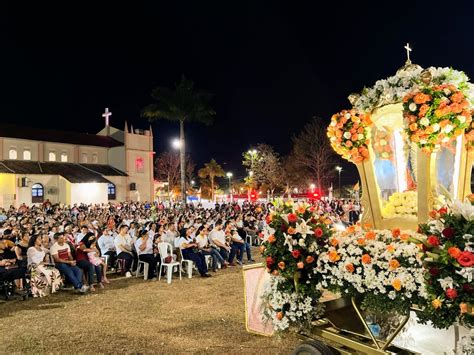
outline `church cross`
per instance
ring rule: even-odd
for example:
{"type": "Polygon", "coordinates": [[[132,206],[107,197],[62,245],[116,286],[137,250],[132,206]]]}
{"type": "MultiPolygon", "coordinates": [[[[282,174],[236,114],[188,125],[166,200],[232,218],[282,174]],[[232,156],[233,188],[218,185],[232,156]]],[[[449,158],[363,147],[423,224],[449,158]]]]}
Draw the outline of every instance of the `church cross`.
{"type": "Polygon", "coordinates": [[[105,119],[105,123],[106,127],[109,126],[109,116],[113,115],[112,114],[109,110],[110,109],[106,108],[104,113],[102,114],[102,117],[106,118],[105,119]]]}
{"type": "Polygon", "coordinates": [[[410,57],[410,53],[412,50],[410,47],[409,43],[408,42],[404,48],[406,49],[407,53],[407,62],[411,63],[410,57]]]}

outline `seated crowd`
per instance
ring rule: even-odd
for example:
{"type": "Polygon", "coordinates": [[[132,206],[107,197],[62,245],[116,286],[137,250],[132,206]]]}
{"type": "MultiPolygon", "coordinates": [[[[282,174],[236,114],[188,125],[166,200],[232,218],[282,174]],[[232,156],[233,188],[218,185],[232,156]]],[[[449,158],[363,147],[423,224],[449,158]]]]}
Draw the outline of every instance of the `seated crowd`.
{"type": "MultiPolygon", "coordinates": [[[[265,227],[265,220],[270,204],[216,204],[214,208],[204,208],[200,205],[176,205],[169,207],[159,204],[130,202],[117,204],[100,205],[84,205],[68,207],[46,203],[40,206],[0,209],[0,282],[13,282],[17,293],[22,294],[29,292],[35,297],[41,297],[55,292],[66,282],[79,293],[93,292],[109,283],[107,271],[118,271],[130,278],[140,262],[148,263],[148,280],[156,280],[161,264],[183,259],[192,261],[202,277],[210,277],[209,268],[215,273],[219,269],[244,264],[244,256],[248,262],[253,262],[249,240],[258,243],[260,233],[265,227]]],[[[335,220],[344,222],[339,212],[343,210],[339,202],[334,205],[320,201],[319,208],[323,214],[332,209],[335,220]]],[[[345,215],[350,213],[346,207],[345,215]]]]}

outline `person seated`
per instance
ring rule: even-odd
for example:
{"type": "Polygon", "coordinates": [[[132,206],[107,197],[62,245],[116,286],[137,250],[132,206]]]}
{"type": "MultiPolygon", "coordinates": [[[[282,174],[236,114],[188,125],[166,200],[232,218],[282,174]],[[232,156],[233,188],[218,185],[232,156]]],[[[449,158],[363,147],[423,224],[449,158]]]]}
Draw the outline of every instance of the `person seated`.
{"type": "Polygon", "coordinates": [[[181,250],[184,259],[188,260],[192,260],[195,264],[199,272],[202,277],[211,277],[208,271],[204,256],[199,250],[199,244],[192,239],[191,236],[192,230],[190,229],[185,232],[185,237],[181,237],[179,240],[179,247],[181,250]]]}
{"type": "Polygon", "coordinates": [[[29,241],[29,247],[27,253],[28,268],[30,273],[30,284],[33,297],[43,297],[51,293],[55,293],[63,283],[58,269],[49,263],[45,262],[46,252],[42,245],[42,240],[40,235],[33,235],[29,241]]]}
{"type": "Polygon", "coordinates": [[[199,248],[204,256],[210,255],[212,259],[212,271],[216,273],[218,263],[221,263],[222,268],[227,268],[228,262],[224,260],[217,249],[211,246],[208,237],[209,231],[207,227],[202,225],[197,229],[196,236],[196,241],[198,244],[199,248]]]}
{"type": "Polygon", "coordinates": [[[234,257],[238,254],[236,253],[239,252],[237,259],[237,263],[240,265],[244,264],[243,263],[243,258],[244,252],[246,248],[246,244],[241,237],[240,237],[235,229],[230,229],[229,234],[228,234],[230,238],[231,244],[231,251],[229,257],[229,263],[231,266],[235,266],[234,262],[233,264],[234,257]]]}
{"type": "Polygon", "coordinates": [[[87,254],[90,252],[97,252],[97,249],[95,248],[96,238],[92,232],[88,232],[79,243],[76,249],[76,260],[77,266],[81,268],[83,272],[87,273],[88,283],[89,288],[90,286],[90,291],[95,291],[94,282],[94,273],[95,273],[99,287],[104,288],[102,281],[102,270],[100,264],[96,265],[90,262],[87,254]]]}
{"type": "Polygon", "coordinates": [[[89,288],[82,284],[82,278],[83,274],[81,269],[77,265],[71,254],[69,245],[66,242],[66,238],[63,233],[59,232],[54,235],[55,242],[52,246],[50,251],[53,258],[55,262],[55,266],[66,278],[73,286],[76,291],[81,293],[85,293],[89,288]]]}
{"type": "Polygon", "coordinates": [[[98,240],[98,246],[100,250],[102,256],[108,256],[107,260],[108,268],[110,269],[114,267],[116,259],[115,245],[114,241],[116,236],[111,229],[104,229],[103,233],[98,240]]]}
{"type": "Polygon", "coordinates": [[[87,253],[87,255],[90,263],[91,263],[96,267],[100,267],[102,271],[102,281],[108,284],[111,282],[107,279],[106,272],[107,274],[107,266],[108,266],[104,259],[100,255],[100,253],[97,246],[97,240],[91,244],[91,248],[94,250],[87,253]]]}
{"type": "Polygon", "coordinates": [[[153,246],[153,237],[151,237],[149,233],[146,229],[142,229],[138,234],[138,238],[135,243],[135,248],[137,252],[139,260],[145,262],[149,264],[148,271],[148,279],[153,280],[151,279],[156,279],[156,267],[159,261],[158,257],[154,255],[153,246]]]}
{"type": "Polygon", "coordinates": [[[0,282],[6,282],[4,281],[14,282],[16,287],[14,292],[21,294],[23,289],[23,279],[25,278],[26,268],[19,266],[15,257],[13,257],[14,253],[5,252],[6,247],[7,249],[7,244],[5,240],[0,240],[0,282]]]}
{"type": "Polygon", "coordinates": [[[216,246],[221,256],[224,260],[228,260],[229,256],[229,253],[231,249],[229,245],[227,244],[225,234],[223,230],[222,229],[222,222],[221,220],[217,220],[215,224],[214,229],[210,232],[208,237],[211,244],[216,246]]]}
{"type": "Polygon", "coordinates": [[[124,272],[126,277],[130,277],[132,276],[130,272],[133,260],[132,245],[132,239],[128,233],[128,225],[122,224],[119,229],[119,234],[115,238],[114,242],[118,260],[123,260],[124,266],[122,272],[124,272]]]}

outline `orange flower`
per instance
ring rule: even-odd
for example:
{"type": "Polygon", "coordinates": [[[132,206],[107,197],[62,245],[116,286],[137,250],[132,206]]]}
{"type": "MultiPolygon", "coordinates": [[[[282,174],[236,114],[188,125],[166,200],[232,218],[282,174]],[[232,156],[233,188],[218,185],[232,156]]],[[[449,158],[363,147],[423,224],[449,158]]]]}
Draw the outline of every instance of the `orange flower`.
{"type": "Polygon", "coordinates": [[[292,235],[296,234],[296,229],[290,226],[287,231],[288,234],[292,235]]]}
{"type": "Polygon", "coordinates": [[[365,234],[365,238],[368,240],[374,240],[376,236],[376,233],[373,231],[369,231],[365,234]]]}
{"type": "Polygon", "coordinates": [[[264,253],[266,249],[264,245],[261,245],[259,249],[261,254],[263,254],[264,253]]]}
{"type": "Polygon", "coordinates": [[[452,98],[450,98],[452,102],[456,103],[460,103],[464,98],[464,96],[462,92],[459,91],[457,92],[450,97],[452,98]]]}
{"type": "Polygon", "coordinates": [[[391,261],[390,259],[389,265],[391,270],[393,270],[397,269],[400,265],[400,264],[397,259],[392,259],[391,261]]]}
{"type": "Polygon", "coordinates": [[[357,240],[357,244],[361,246],[365,245],[365,239],[363,238],[358,238],[357,240]]]}
{"type": "Polygon", "coordinates": [[[297,210],[298,213],[300,214],[304,214],[306,210],[307,209],[303,206],[299,206],[297,210]]]}
{"type": "Polygon", "coordinates": [[[467,313],[468,309],[468,308],[467,304],[463,302],[464,303],[460,303],[460,313],[462,314],[467,313]]]}
{"type": "Polygon", "coordinates": [[[442,301],[438,298],[437,298],[433,300],[432,303],[433,308],[436,309],[440,308],[442,304],[442,301]]]}
{"type": "Polygon", "coordinates": [[[328,253],[328,257],[331,262],[335,262],[340,260],[340,258],[339,254],[335,251],[331,251],[328,253]]]}
{"type": "Polygon", "coordinates": [[[278,263],[278,267],[282,270],[286,269],[285,268],[285,263],[282,261],[278,263]]]}
{"type": "Polygon", "coordinates": [[[315,261],[314,257],[313,257],[309,255],[309,256],[306,257],[306,263],[309,264],[310,264],[315,261]]]}
{"type": "Polygon", "coordinates": [[[433,219],[437,217],[437,211],[435,210],[433,210],[429,212],[429,217],[433,219]]]}
{"type": "Polygon", "coordinates": [[[277,320],[281,320],[283,317],[283,312],[279,311],[281,312],[277,312],[276,315],[277,320]]]}
{"type": "Polygon", "coordinates": [[[346,263],[345,268],[348,272],[353,273],[355,270],[354,265],[351,263],[348,264],[347,265],[346,263]]]}
{"type": "Polygon", "coordinates": [[[392,285],[396,291],[400,291],[402,286],[401,285],[401,281],[399,279],[395,279],[392,281],[392,285]]]}
{"type": "Polygon", "coordinates": [[[392,236],[395,237],[395,238],[400,236],[400,229],[398,228],[394,228],[396,229],[392,229],[392,236]]]}
{"type": "Polygon", "coordinates": [[[274,243],[276,240],[276,238],[273,234],[268,237],[268,242],[270,243],[274,243]]]}
{"type": "Polygon", "coordinates": [[[349,140],[348,139],[345,143],[346,146],[350,148],[351,147],[353,146],[353,143],[349,140]]]}
{"type": "Polygon", "coordinates": [[[362,263],[367,264],[369,264],[371,262],[371,258],[369,254],[364,254],[361,259],[362,261],[362,263]]]}
{"type": "Polygon", "coordinates": [[[365,223],[362,225],[363,229],[365,229],[369,230],[373,228],[373,225],[370,223],[365,223]]]}
{"type": "Polygon", "coordinates": [[[400,239],[403,241],[408,241],[410,237],[410,235],[405,233],[400,235],[400,239]]]}
{"type": "Polygon", "coordinates": [[[395,251],[395,247],[392,245],[388,245],[386,248],[387,251],[391,253],[393,253],[395,251]]]}
{"type": "Polygon", "coordinates": [[[350,234],[355,232],[355,227],[356,226],[353,225],[349,226],[346,230],[347,234],[350,234]]]}
{"type": "Polygon", "coordinates": [[[448,253],[451,257],[456,258],[461,254],[461,250],[459,248],[455,247],[451,247],[448,249],[448,253]]]}
{"type": "Polygon", "coordinates": [[[417,104],[423,104],[431,100],[431,96],[423,93],[417,93],[413,99],[413,101],[417,104]]]}
{"type": "Polygon", "coordinates": [[[425,104],[423,104],[420,108],[418,113],[419,117],[424,117],[426,113],[429,109],[429,106],[425,104]]]}
{"type": "Polygon", "coordinates": [[[417,130],[418,126],[416,123],[411,123],[409,126],[409,128],[412,132],[417,130]]]}
{"type": "Polygon", "coordinates": [[[304,263],[302,262],[298,262],[297,265],[298,270],[299,269],[303,269],[304,267],[304,263]]]}

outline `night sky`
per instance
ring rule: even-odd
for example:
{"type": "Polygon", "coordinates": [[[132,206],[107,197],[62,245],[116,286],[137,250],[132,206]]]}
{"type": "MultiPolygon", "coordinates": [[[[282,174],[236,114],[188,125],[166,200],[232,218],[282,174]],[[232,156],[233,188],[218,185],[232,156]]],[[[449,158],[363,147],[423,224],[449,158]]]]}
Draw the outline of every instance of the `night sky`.
{"type": "MultiPolygon", "coordinates": [[[[0,58],[0,121],[38,127],[72,130],[96,133],[105,125],[101,114],[106,106],[112,111],[111,124],[122,129],[124,120],[144,129],[148,124],[140,115],[140,110],[151,102],[150,93],[154,86],[173,86],[183,73],[199,87],[215,94],[216,123],[212,126],[187,125],[188,150],[199,166],[214,157],[224,168],[242,174],[241,153],[258,143],[268,143],[282,154],[288,154],[292,137],[315,115],[329,119],[332,113],[348,107],[347,95],[392,74],[407,60],[403,45],[409,41],[413,49],[412,60],[422,66],[452,66],[474,77],[474,67],[472,34],[474,5],[467,1],[448,2],[444,1],[352,2],[306,2],[304,6],[296,2],[278,3],[274,1],[203,1],[130,1],[123,5],[85,5],[81,2],[66,2],[61,6],[41,2],[35,5],[18,2],[3,2],[0,6],[0,38],[2,52],[0,58]]],[[[167,122],[153,123],[156,153],[169,149],[171,138],[178,136],[178,125],[167,122]]],[[[343,175],[343,183],[350,181],[350,174],[343,175]]]]}

